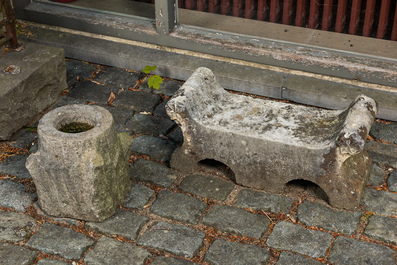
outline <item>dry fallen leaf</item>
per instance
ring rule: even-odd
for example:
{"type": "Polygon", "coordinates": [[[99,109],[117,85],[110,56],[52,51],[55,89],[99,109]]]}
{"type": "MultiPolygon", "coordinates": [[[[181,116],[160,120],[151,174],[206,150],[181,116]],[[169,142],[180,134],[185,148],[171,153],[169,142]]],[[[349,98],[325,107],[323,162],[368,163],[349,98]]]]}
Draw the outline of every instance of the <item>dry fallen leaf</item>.
{"type": "Polygon", "coordinates": [[[111,104],[115,99],[116,97],[114,93],[112,91],[111,93],[108,100],[107,104],[110,105],[111,105],[111,104]]]}

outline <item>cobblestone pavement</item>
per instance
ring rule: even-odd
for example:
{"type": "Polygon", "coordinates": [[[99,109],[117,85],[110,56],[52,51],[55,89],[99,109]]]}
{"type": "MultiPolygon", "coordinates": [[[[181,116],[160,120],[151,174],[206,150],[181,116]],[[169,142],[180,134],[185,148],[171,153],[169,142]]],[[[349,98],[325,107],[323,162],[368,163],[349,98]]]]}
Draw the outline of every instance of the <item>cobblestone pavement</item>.
{"type": "Polygon", "coordinates": [[[100,223],[50,217],[40,210],[33,181],[24,165],[28,155],[37,151],[37,135],[35,129],[37,123],[23,129],[10,142],[0,142],[2,150],[0,168],[0,264],[164,264],[328,264],[396,264],[397,238],[397,169],[397,124],[376,123],[371,132],[372,140],[366,144],[374,162],[360,210],[352,212],[333,209],[324,202],[316,189],[306,183],[297,183],[289,188],[287,195],[275,195],[238,186],[218,169],[184,175],[168,167],[172,151],[183,141],[180,128],[165,115],[164,104],[183,83],[165,78],[159,92],[149,89],[143,75],[137,72],[85,63],[67,59],[69,89],[54,107],[77,103],[102,105],[112,113],[117,131],[127,131],[135,140],[132,147],[130,172],[132,187],[125,200],[114,216],[100,223]],[[111,106],[106,106],[111,92],[117,95],[111,106]]]}

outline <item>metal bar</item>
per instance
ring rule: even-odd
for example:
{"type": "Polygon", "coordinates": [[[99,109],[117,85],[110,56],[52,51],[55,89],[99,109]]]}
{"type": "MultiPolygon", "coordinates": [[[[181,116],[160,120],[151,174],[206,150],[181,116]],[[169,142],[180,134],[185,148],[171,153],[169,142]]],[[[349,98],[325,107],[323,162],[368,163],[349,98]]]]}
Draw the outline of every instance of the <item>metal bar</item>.
{"type": "MultiPolygon", "coordinates": [[[[5,23],[5,28],[7,33],[7,37],[5,39],[9,38],[8,42],[11,49],[16,49],[18,46],[18,41],[17,37],[15,19],[16,19],[14,10],[13,8],[10,0],[2,0],[1,3],[1,8],[0,8],[3,15],[3,19],[5,23]]],[[[2,44],[3,45],[6,43],[2,44]]]]}
{"type": "Polygon", "coordinates": [[[333,0],[324,0],[323,14],[322,21],[322,30],[329,30],[330,27],[332,22],[333,12],[332,13],[333,7],[333,0]]]}
{"type": "MultiPolygon", "coordinates": [[[[207,1],[205,0],[198,0],[197,3],[197,10],[200,11],[205,11],[207,7],[207,1]]],[[[210,1],[211,3],[211,0],[210,1]]]]}
{"type": "Polygon", "coordinates": [[[209,13],[217,13],[219,9],[219,0],[209,0],[209,13]]]}
{"type": "Polygon", "coordinates": [[[195,1],[193,0],[185,0],[185,8],[187,9],[191,9],[191,10],[195,9],[195,1]]]}
{"type": "Polygon", "coordinates": [[[12,37],[7,35],[7,36],[4,37],[0,39],[0,47],[8,43],[12,38],[12,37]]]}
{"type": "Polygon", "coordinates": [[[384,38],[385,35],[388,22],[390,7],[390,0],[382,0],[381,5],[380,13],[379,18],[377,34],[376,38],[384,38]]]}
{"type": "Polygon", "coordinates": [[[371,32],[373,27],[374,21],[375,8],[376,0],[367,0],[365,11],[364,25],[363,28],[363,36],[367,37],[370,36],[371,32]]]}
{"type": "Polygon", "coordinates": [[[391,36],[391,40],[396,41],[397,41],[397,3],[396,6],[394,14],[394,19],[392,31],[391,36]]]}
{"type": "Polygon", "coordinates": [[[297,0],[296,16],[295,23],[296,26],[301,27],[304,25],[306,18],[306,0],[297,0]]]}
{"type": "Polygon", "coordinates": [[[156,0],[155,5],[156,28],[157,33],[164,35],[170,34],[177,24],[177,12],[178,8],[176,8],[177,4],[177,0],[156,0]]]}
{"type": "Polygon", "coordinates": [[[221,14],[224,15],[228,15],[230,13],[231,7],[231,0],[221,0],[221,14]]]}
{"type": "Polygon", "coordinates": [[[238,17],[240,17],[242,14],[243,1],[241,0],[233,0],[233,16],[238,17]]]}
{"type": "Polygon", "coordinates": [[[255,7],[255,1],[253,0],[245,0],[245,18],[251,19],[252,17],[253,19],[255,7]]]}
{"type": "Polygon", "coordinates": [[[347,11],[347,1],[345,0],[339,0],[338,3],[337,8],[337,12],[335,26],[335,32],[341,33],[344,30],[347,18],[346,9],[347,11]]]}
{"type": "Polygon", "coordinates": [[[319,11],[320,3],[319,5],[319,0],[311,0],[310,3],[309,20],[308,27],[313,29],[318,27],[319,23],[319,18],[320,16],[319,11]]]}
{"type": "Polygon", "coordinates": [[[352,2],[350,19],[349,32],[349,34],[355,35],[357,31],[360,19],[361,4],[361,0],[353,0],[352,2]]]}
{"type": "Polygon", "coordinates": [[[261,20],[262,21],[266,19],[269,8],[267,0],[258,0],[257,20],[261,20]]]}
{"type": "Polygon", "coordinates": [[[283,5],[283,9],[282,24],[290,24],[291,20],[292,20],[293,8],[292,3],[293,5],[292,0],[284,0],[283,5]]]}
{"type": "Polygon", "coordinates": [[[280,19],[281,11],[280,4],[280,0],[271,0],[270,5],[270,22],[272,22],[276,23],[280,19]]]}

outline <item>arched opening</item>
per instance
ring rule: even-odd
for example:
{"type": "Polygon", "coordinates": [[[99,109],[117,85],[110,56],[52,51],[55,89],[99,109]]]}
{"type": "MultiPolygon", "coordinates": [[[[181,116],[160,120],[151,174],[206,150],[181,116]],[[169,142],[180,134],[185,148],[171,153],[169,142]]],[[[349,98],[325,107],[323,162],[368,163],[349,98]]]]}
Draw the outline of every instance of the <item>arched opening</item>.
{"type": "Polygon", "coordinates": [[[213,159],[203,159],[205,160],[201,160],[198,164],[200,169],[208,173],[215,173],[220,174],[228,178],[234,182],[235,182],[235,175],[233,171],[232,171],[230,167],[223,163],[213,159]]]}
{"type": "Polygon", "coordinates": [[[314,183],[313,182],[301,179],[298,179],[290,181],[286,184],[285,191],[287,193],[293,195],[298,195],[301,193],[306,193],[317,198],[322,200],[328,203],[329,205],[329,197],[321,187],[314,183]]]}

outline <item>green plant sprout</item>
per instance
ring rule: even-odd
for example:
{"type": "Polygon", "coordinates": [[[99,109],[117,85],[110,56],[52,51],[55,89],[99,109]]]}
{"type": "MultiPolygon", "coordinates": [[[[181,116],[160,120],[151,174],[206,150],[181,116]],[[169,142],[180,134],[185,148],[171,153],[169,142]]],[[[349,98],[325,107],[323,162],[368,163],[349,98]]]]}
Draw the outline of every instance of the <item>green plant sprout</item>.
{"type": "Polygon", "coordinates": [[[141,71],[144,72],[146,74],[150,74],[149,78],[148,79],[148,84],[149,88],[153,87],[154,89],[159,90],[161,82],[162,84],[163,82],[163,81],[159,75],[153,75],[152,72],[156,70],[157,66],[145,66],[145,68],[141,71]]]}

